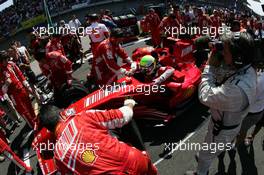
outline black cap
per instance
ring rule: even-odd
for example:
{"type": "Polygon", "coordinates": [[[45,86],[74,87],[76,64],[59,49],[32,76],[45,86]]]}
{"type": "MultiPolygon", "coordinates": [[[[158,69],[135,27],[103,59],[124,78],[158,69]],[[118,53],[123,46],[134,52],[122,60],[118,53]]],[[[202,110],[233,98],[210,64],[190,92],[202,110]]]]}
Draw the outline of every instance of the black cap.
{"type": "Polygon", "coordinates": [[[178,5],[173,5],[173,9],[175,10],[179,10],[180,8],[180,6],[178,5]]]}
{"type": "Polygon", "coordinates": [[[148,11],[151,12],[155,12],[154,8],[149,8],[148,11]]]}
{"type": "Polygon", "coordinates": [[[4,60],[8,60],[9,58],[9,57],[8,53],[4,50],[0,51],[0,62],[2,62],[4,60]]]}
{"type": "Polygon", "coordinates": [[[120,38],[124,37],[124,34],[121,28],[114,28],[112,29],[111,30],[110,37],[120,38]]]}
{"type": "Polygon", "coordinates": [[[231,23],[230,28],[231,26],[231,31],[236,32],[240,31],[240,27],[241,27],[240,21],[236,20],[233,20],[231,23]]]}
{"type": "Polygon", "coordinates": [[[175,13],[173,11],[169,11],[169,12],[168,16],[175,19],[176,17],[175,13]]]}
{"type": "Polygon", "coordinates": [[[98,20],[99,18],[99,16],[95,13],[94,14],[90,14],[89,16],[91,21],[92,20],[98,20]]]}

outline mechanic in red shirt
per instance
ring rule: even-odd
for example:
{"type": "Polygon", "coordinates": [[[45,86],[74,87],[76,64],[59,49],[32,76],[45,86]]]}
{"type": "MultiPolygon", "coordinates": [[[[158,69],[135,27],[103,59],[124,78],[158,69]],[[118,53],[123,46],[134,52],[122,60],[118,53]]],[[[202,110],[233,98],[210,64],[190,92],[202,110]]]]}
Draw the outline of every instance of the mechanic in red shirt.
{"type": "Polygon", "coordinates": [[[202,8],[198,8],[198,26],[202,31],[204,27],[210,27],[212,25],[212,21],[209,16],[205,14],[202,8]]]}
{"type": "Polygon", "coordinates": [[[61,36],[57,34],[55,34],[52,36],[51,37],[48,43],[47,44],[45,50],[46,48],[46,53],[52,52],[53,51],[57,51],[61,53],[61,54],[65,56],[65,54],[63,46],[61,42],[60,36],[61,38],[61,36]]]}
{"type": "Polygon", "coordinates": [[[8,54],[4,51],[3,51],[1,52],[0,53],[0,79],[2,87],[2,90],[3,94],[7,94],[10,98],[19,114],[25,119],[30,127],[33,128],[37,118],[31,103],[31,98],[30,100],[29,94],[33,94],[32,89],[31,89],[29,84],[26,80],[23,74],[14,62],[9,61],[8,62],[9,58],[8,54]]]}
{"type": "Polygon", "coordinates": [[[179,23],[183,25],[183,21],[184,23],[183,19],[180,8],[178,5],[173,5],[173,13],[175,14],[176,18],[179,22],[179,23]]]}
{"type": "Polygon", "coordinates": [[[152,7],[150,10],[149,8],[149,12],[146,16],[145,18],[146,26],[147,24],[149,28],[151,33],[152,41],[153,46],[156,47],[160,46],[161,42],[161,32],[159,26],[161,21],[158,15],[152,7]]]}
{"type": "Polygon", "coordinates": [[[108,110],[90,110],[81,112],[70,117],[65,120],[61,120],[60,110],[53,106],[45,106],[40,111],[40,123],[49,130],[54,133],[57,141],[56,141],[54,153],[56,164],[59,170],[63,174],[70,173],[68,174],[87,175],[103,174],[114,175],[156,175],[157,171],[146,152],[142,152],[135,148],[130,146],[114,137],[109,134],[109,129],[120,128],[131,121],[133,114],[133,108],[135,104],[134,100],[129,99],[124,101],[124,106],[118,109],[108,110]]]}
{"type": "Polygon", "coordinates": [[[105,40],[98,46],[97,51],[93,59],[94,59],[90,76],[92,76],[96,77],[97,83],[100,84],[111,84],[115,82],[119,76],[125,75],[129,73],[130,72],[118,65],[118,58],[121,58],[123,62],[126,62],[129,66],[131,65],[133,61],[132,60],[127,54],[120,44],[124,36],[122,30],[119,28],[113,28],[110,34],[110,38],[105,40]]]}
{"type": "Polygon", "coordinates": [[[72,62],[68,59],[61,53],[57,51],[53,51],[48,53],[46,53],[44,49],[38,49],[35,59],[39,62],[39,66],[43,74],[48,77],[49,80],[55,91],[60,90],[65,84],[70,85],[71,85],[72,79],[72,62]]]}
{"type": "Polygon", "coordinates": [[[219,32],[219,27],[222,27],[222,22],[220,16],[219,17],[219,12],[216,10],[214,10],[213,13],[214,14],[210,16],[210,18],[212,22],[212,27],[215,27],[216,31],[215,30],[216,33],[216,37],[219,37],[219,34],[218,30],[219,32]]]}
{"type": "Polygon", "coordinates": [[[161,22],[159,27],[161,32],[162,40],[163,47],[171,47],[171,42],[166,38],[170,37],[174,38],[178,38],[178,37],[180,33],[179,28],[180,30],[180,25],[181,25],[177,18],[177,17],[173,11],[170,11],[168,16],[163,18],[161,22]]]}
{"type": "Polygon", "coordinates": [[[171,35],[173,34],[172,32],[173,28],[178,28],[180,27],[180,23],[177,18],[174,12],[172,11],[170,11],[168,17],[164,17],[161,22],[159,28],[160,26],[160,30],[164,33],[162,34],[166,37],[178,37],[176,36],[171,35]],[[167,30],[168,29],[170,30],[167,30]]]}
{"type": "Polygon", "coordinates": [[[30,34],[29,32],[29,45],[30,53],[34,55],[35,54],[35,50],[36,48],[40,43],[40,37],[35,32],[31,32],[30,34]]]}

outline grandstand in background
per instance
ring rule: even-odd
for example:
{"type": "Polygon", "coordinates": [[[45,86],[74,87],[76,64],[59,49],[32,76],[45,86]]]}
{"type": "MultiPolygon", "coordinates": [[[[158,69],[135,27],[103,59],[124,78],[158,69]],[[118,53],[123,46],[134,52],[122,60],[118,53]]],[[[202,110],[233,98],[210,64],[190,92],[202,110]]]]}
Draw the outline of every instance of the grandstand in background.
{"type": "MultiPolygon", "coordinates": [[[[38,23],[44,23],[45,21],[44,11],[43,4],[43,0],[0,0],[0,3],[7,3],[8,1],[12,1],[14,4],[7,8],[2,11],[0,10],[0,40],[8,38],[23,30],[30,28],[38,23]]],[[[52,17],[67,13],[75,10],[87,7],[90,4],[99,4],[105,2],[111,2],[111,0],[46,0],[49,11],[52,17]]],[[[202,6],[206,5],[207,6],[216,6],[225,7],[229,9],[238,9],[242,8],[246,0],[186,0],[171,0],[172,2],[181,3],[201,4],[202,6]]],[[[121,0],[114,0],[117,1],[123,1],[121,0]]],[[[147,2],[148,0],[142,1],[147,2]]]]}

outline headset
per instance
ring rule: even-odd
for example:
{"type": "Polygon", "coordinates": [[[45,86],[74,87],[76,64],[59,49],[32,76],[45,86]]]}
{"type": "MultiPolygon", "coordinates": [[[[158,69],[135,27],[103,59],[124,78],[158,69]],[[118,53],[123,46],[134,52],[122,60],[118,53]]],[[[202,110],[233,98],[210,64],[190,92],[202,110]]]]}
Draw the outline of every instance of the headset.
{"type": "Polygon", "coordinates": [[[252,63],[255,56],[254,51],[254,41],[250,34],[246,32],[234,32],[231,37],[229,45],[233,60],[233,65],[238,69],[243,67],[252,63]]]}

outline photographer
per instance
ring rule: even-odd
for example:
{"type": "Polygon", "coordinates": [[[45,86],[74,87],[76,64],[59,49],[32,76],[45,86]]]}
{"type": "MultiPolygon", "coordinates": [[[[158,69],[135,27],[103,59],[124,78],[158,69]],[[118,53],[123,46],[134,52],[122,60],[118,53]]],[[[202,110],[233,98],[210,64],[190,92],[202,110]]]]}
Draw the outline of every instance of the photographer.
{"type": "MultiPolygon", "coordinates": [[[[223,37],[222,42],[222,50],[217,47],[212,51],[209,57],[208,62],[204,70],[201,83],[199,87],[199,98],[202,103],[210,108],[211,114],[207,134],[204,141],[209,145],[213,143],[224,145],[231,144],[239,133],[242,120],[248,113],[250,105],[254,102],[256,93],[256,84],[257,80],[256,76],[256,72],[251,65],[251,61],[254,56],[254,43],[249,33],[244,32],[232,33],[223,37]]],[[[199,153],[197,172],[191,171],[186,172],[186,174],[191,174],[206,175],[213,161],[221,152],[219,148],[213,155],[210,151],[202,150],[199,153]]]]}

